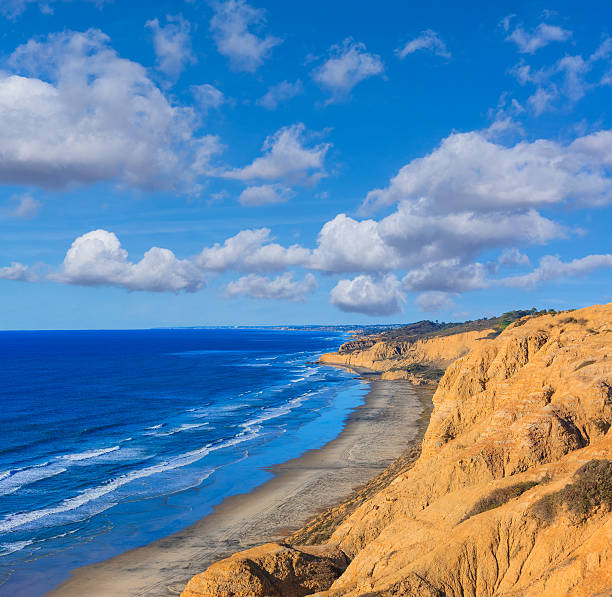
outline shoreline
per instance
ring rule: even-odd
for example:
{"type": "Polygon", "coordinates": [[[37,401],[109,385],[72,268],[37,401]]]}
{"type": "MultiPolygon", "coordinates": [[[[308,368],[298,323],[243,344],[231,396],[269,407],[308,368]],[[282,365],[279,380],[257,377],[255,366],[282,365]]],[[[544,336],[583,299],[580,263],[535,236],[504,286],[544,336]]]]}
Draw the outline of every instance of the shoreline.
{"type": "Polygon", "coordinates": [[[138,596],[163,597],[180,594],[190,577],[203,571],[212,563],[235,552],[269,541],[279,541],[310,523],[327,510],[343,503],[358,489],[364,487],[400,456],[419,442],[426,426],[432,390],[428,397],[406,381],[380,380],[377,374],[354,369],[370,387],[364,402],[350,414],[341,433],[322,448],[309,450],[301,456],[271,468],[274,477],[250,492],[225,498],[210,514],[183,530],[101,562],[73,570],[68,579],[46,595],[56,597],[74,597],[86,594],[117,597],[138,596]]]}

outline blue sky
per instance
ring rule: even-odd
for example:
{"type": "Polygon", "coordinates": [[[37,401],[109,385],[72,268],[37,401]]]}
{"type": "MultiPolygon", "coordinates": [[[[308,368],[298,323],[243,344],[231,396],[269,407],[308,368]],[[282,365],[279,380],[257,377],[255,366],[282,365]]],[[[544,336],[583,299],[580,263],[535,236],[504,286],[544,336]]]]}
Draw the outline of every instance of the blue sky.
{"type": "Polygon", "coordinates": [[[190,325],[356,323],[467,319],[530,306],[563,309],[612,300],[610,235],[612,190],[612,7],[606,3],[477,2],[465,3],[221,1],[147,2],[64,0],[1,0],[0,5],[0,329],[113,328],[190,325]]]}

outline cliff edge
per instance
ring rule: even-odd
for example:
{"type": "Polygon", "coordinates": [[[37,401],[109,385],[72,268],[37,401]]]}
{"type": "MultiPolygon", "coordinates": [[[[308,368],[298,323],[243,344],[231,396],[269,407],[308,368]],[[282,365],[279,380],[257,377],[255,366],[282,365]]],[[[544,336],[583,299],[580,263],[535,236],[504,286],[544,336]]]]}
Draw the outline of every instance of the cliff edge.
{"type": "Polygon", "coordinates": [[[495,334],[495,330],[488,328],[483,330],[477,330],[439,337],[425,338],[412,341],[405,341],[390,339],[380,339],[371,345],[364,343],[364,349],[348,350],[344,347],[359,344],[353,341],[341,346],[338,352],[324,354],[319,358],[320,363],[362,368],[382,372],[382,379],[406,379],[415,385],[436,384],[449,364],[467,353],[476,342],[495,334]]]}
{"type": "Polygon", "coordinates": [[[496,338],[484,332],[467,332],[473,336],[440,338],[440,347],[429,340],[389,355],[390,346],[369,346],[355,355],[344,355],[350,362],[338,363],[390,371],[419,364],[429,367],[448,365],[434,396],[434,408],[419,458],[343,520],[323,547],[261,545],[254,561],[247,550],[218,563],[192,579],[183,593],[183,597],[246,596],[388,597],[393,596],[606,596],[612,593],[612,303],[559,314],[523,318],[511,324],[496,338]],[[297,561],[307,561],[313,578],[295,573],[297,561]],[[261,590],[252,590],[254,574],[266,576],[261,590]]]}

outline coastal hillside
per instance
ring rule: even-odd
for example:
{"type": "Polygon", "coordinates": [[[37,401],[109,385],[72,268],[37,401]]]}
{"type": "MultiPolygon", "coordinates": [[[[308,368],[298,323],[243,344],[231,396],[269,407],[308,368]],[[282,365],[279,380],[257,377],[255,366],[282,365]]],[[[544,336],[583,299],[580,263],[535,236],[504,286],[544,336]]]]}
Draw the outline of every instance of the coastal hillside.
{"type": "Polygon", "coordinates": [[[418,460],[395,475],[392,481],[368,498],[337,526],[325,544],[316,546],[269,544],[237,554],[214,565],[191,580],[183,593],[183,597],[225,596],[410,597],[501,596],[604,596],[612,593],[612,303],[569,312],[524,317],[507,326],[499,335],[469,332],[441,339],[449,344],[445,350],[432,339],[419,340],[395,353],[389,351],[391,344],[369,346],[353,354],[326,356],[326,362],[334,362],[394,371],[416,365],[441,368],[450,361],[434,395],[434,407],[418,460]]]}
{"type": "Polygon", "coordinates": [[[499,316],[457,323],[442,323],[430,321],[422,321],[352,340],[341,345],[337,352],[323,354],[318,362],[372,370],[381,372],[381,379],[407,379],[414,385],[431,385],[437,383],[450,363],[467,353],[476,341],[488,338],[494,338],[510,324],[524,317],[539,316],[548,312],[533,309],[507,312],[499,316]]]}
{"type": "MultiPolygon", "coordinates": [[[[318,362],[367,369],[382,372],[382,379],[406,379],[416,385],[436,383],[448,365],[459,357],[465,355],[474,343],[487,337],[494,333],[493,329],[476,330],[442,337],[427,338],[410,341],[384,338],[367,347],[348,350],[344,344],[338,352],[322,354],[318,362]]],[[[356,345],[352,342],[347,344],[356,345]]]]}

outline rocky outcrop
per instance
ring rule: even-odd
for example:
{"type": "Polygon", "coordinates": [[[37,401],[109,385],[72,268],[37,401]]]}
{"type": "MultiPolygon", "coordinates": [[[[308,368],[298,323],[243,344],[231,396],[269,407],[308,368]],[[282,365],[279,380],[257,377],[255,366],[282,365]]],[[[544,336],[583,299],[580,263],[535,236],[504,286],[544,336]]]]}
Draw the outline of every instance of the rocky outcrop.
{"type": "Polygon", "coordinates": [[[341,346],[338,352],[324,354],[319,358],[320,363],[340,365],[382,372],[382,379],[405,379],[416,385],[436,383],[448,365],[468,352],[474,343],[487,337],[495,332],[491,329],[486,329],[417,340],[412,342],[404,341],[377,339],[353,341],[341,346]]]}
{"type": "Polygon", "coordinates": [[[207,571],[192,578],[181,595],[185,597],[209,597],[213,596],[234,597],[301,597],[329,587],[347,566],[348,560],[343,553],[331,547],[315,546],[296,548],[276,543],[269,543],[233,555],[210,566],[207,571]]]}
{"type": "MultiPolygon", "coordinates": [[[[434,408],[418,461],[359,506],[335,530],[325,547],[347,555],[351,564],[330,585],[311,592],[318,597],[463,596],[612,596],[612,304],[563,313],[522,319],[509,326],[496,339],[474,336],[468,353],[449,364],[434,396],[434,408]],[[595,480],[584,476],[597,473],[595,480]]],[[[388,357],[388,347],[371,346],[369,355],[388,357]]],[[[423,344],[421,354],[433,360],[436,350],[423,344]]],[[[230,595],[220,583],[209,595],[230,595]]],[[[289,592],[261,595],[302,595],[306,593],[289,592]]],[[[411,348],[397,358],[409,358],[411,348]]],[[[357,366],[367,366],[363,354],[357,366]]],[[[370,364],[387,358],[371,358],[370,364]]]]}

